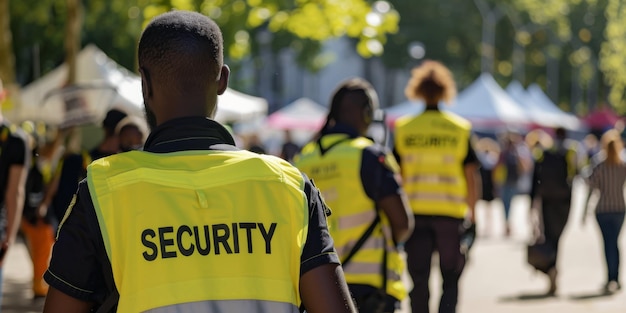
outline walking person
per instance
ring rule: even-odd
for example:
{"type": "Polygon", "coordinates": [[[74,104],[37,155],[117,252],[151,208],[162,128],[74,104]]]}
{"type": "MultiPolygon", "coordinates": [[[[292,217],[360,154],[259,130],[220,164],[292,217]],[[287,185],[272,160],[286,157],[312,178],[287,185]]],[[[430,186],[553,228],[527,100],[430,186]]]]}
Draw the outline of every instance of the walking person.
{"type": "MultiPolygon", "coordinates": [[[[615,130],[608,130],[601,138],[602,157],[599,163],[594,166],[587,180],[590,191],[589,196],[594,191],[598,193],[599,198],[595,208],[595,216],[603,238],[605,262],[607,271],[607,278],[604,288],[604,292],[613,293],[621,288],[619,277],[620,255],[618,241],[624,220],[626,208],[624,196],[624,186],[626,182],[626,164],[622,158],[623,144],[619,132],[615,130]]],[[[583,223],[587,213],[587,204],[583,217],[583,223]]]]}
{"type": "Polygon", "coordinates": [[[434,61],[426,61],[412,71],[412,76],[407,85],[405,92],[409,99],[423,99],[426,105],[425,111],[418,116],[402,118],[395,123],[395,151],[399,157],[402,176],[415,220],[415,230],[405,245],[409,272],[415,286],[410,293],[412,313],[429,313],[429,281],[432,255],[436,250],[439,255],[439,266],[443,281],[438,313],[455,313],[457,307],[459,288],[458,284],[466,261],[466,250],[461,251],[461,242],[464,220],[474,223],[474,211],[476,202],[480,195],[479,161],[470,142],[471,124],[466,120],[454,114],[439,110],[438,105],[440,101],[452,101],[456,92],[455,85],[451,72],[441,63],[434,61]]]}
{"type": "MultiPolygon", "coordinates": [[[[0,107],[0,303],[2,292],[2,270],[6,254],[14,244],[20,225],[25,198],[25,186],[27,178],[28,169],[30,165],[30,152],[28,151],[27,138],[25,134],[18,128],[12,126],[4,118],[0,107]]],[[[0,104],[4,101],[6,94],[0,79],[0,104]]]]}
{"type": "Polygon", "coordinates": [[[485,231],[485,235],[490,235],[493,231],[493,220],[492,216],[494,212],[494,201],[498,195],[496,185],[497,185],[494,172],[496,168],[500,154],[500,147],[496,141],[488,137],[484,137],[477,140],[475,145],[476,149],[475,151],[478,159],[480,162],[480,167],[479,171],[481,179],[481,196],[479,200],[482,201],[487,209],[484,222],[485,231]]]}
{"type": "Polygon", "coordinates": [[[28,173],[25,189],[25,198],[21,226],[20,228],[26,242],[33,268],[32,290],[34,299],[46,297],[48,286],[44,281],[43,276],[48,266],[54,240],[57,221],[52,210],[47,210],[48,206],[41,206],[45,198],[45,193],[50,187],[53,175],[52,173],[56,167],[63,150],[58,139],[47,133],[55,133],[42,123],[34,123],[29,121],[22,124],[22,128],[28,135],[32,157],[32,161],[28,173]]]}
{"type": "Polygon", "coordinates": [[[525,183],[525,177],[528,177],[527,181],[530,181],[530,175],[532,168],[532,155],[529,149],[525,145],[525,143],[521,135],[515,132],[508,132],[504,137],[501,151],[497,167],[497,171],[502,172],[499,176],[503,177],[502,183],[499,187],[499,194],[503,204],[505,221],[505,236],[509,237],[511,235],[510,218],[511,208],[514,197],[523,194],[528,194],[530,188],[530,183],[525,183]]]}
{"type": "MultiPolygon", "coordinates": [[[[120,147],[118,135],[115,131],[119,122],[128,115],[122,111],[117,109],[110,109],[103,120],[101,125],[104,132],[104,137],[98,145],[89,151],[70,151],[62,159],[52,181],[51,186],[46,192],[44,206],[48,206],[53,210],[57,220],[61,221],[65,215],[66,210],[70,204],[80,181],[86,177],[86,168],[94,160],[120,152],[120,147]]],[[[64,134],[68,130],[63,130],[64,134]]]]}
{"type": "Polygon", "coordinates": [[[132,151],[101,158],[88,167],[87,179],[80,183],[77,194],[60,228],[50,266],[44,277],[50,286],[44,309],[46,313],[89,312],[96,308],[106,312],[296,312],[301,305],[309,312],[355,312],[326,223],[327,209],[314,185],[293,166],[279,158],[238,149],[228,131],[210,118],[215,114],[218,96],[227,90],[229,69],[223,62],[223,40],[219,27],[205,15],[186,11],[172,11],[155,17],[142,33],[138,47],[138,56],[147,121],[152,129],[143,151],[132,151]]]}
{"type": "Polygon", "coordinates": [[[545,265],[540,266],[535,268],[546,274],[549,280],[547,295],[555,295],[557,290],[557,258],[560,238],[568,220],[571,205],[572,183],[580,168],[581,161],[578,155],[578,148],[575,143],[567,138],[567,134],[565,128],[556,128],[553,146],[538,152],[538,158],[535,163],[531,193],[531,204],[540,204],[540,208],[532,207],[531,210],[540,210],[543,224],[543,231],[542,238],[550,252],[550,260],[547,260],[545,265]]]}
{"type": "Polygon", "coordinates": [[[405,242],[413,229],[413,217],[401,187],[396,177],[399,169],[393,155],[382,146],[364,137],[373,119],[373,113],[378,107],[378,98],[372,86],[365,80],[354,78],[341,83],[332,98],[326,123],[315,140],[304,147],[301,155],[297,156],[295,165],[314,180],[334,213],[329,217],[330,230],[343,265],[346,281],[361,313],[395,312],[408,293],[401,279],[405,266],[397,247],[405,242]]]}

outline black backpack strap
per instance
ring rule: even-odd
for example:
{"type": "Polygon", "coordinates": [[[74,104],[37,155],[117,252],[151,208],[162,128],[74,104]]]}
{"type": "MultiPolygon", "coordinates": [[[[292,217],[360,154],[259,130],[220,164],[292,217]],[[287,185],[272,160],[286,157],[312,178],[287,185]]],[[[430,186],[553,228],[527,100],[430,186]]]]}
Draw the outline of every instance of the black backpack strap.
{"type": "Polygon", "coordinates": [[[325,154],[333,148],[342,143],[350,140],[355,139],[348,136],[348,137],[341,139],[335,142],[329,146],[325,148],[322,144],[321,141],[323,137],[324,136],[320,136],[316,141],[317,144],[320,150],[320,154],[323,155],[325,154]]]}
{"type": "Polygon", "coordinates": [[[102,303],[95,313],[107,313],[114,312],[119,300],[119,295],[116,289],[115,289],[113,293],[108,295],[104,302],[102,303]]]}
{"type": "Polygon", "coordinates": [[[382,285],[381,290],[385,295],[386,293],[388,274],[387,266],[388,262],[387,257],[388,259],[387,243],[384,231],[382,231],[384,245],[383,248],[383,258],[381,267],[382,267],[381,271],[382,277],[382,285]]]}
{"type": "Polygon", "coordinates": [[[342,266],[344,266],[349,263],[349,262],[352,258],[358,251],[369,237],[370,237],[376,227],[380,221],[380,217],[377,211],[376,217],[363,234],[355,244],[347,255],[342,262],[342,266]]]}

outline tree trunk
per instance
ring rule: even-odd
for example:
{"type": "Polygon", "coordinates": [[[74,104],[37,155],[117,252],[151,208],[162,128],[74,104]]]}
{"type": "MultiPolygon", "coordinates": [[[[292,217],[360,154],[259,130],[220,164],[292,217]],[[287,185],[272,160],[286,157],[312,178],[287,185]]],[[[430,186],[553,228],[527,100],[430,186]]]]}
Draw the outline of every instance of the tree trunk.
{"type": "Polygon", "coordinates": [[[68,67],[67,85],[73,85],[76,81],[76,59],[80,46],[80,33],[82,21],[81,12],[81,5],[80,0],[67,0],[67,16],[65,36],[65,47],[66,57],[65,61],[68,67]]]}
{"type": "Polygon", "coordinates": [[[0,77],[5,85],[9,85],[15,83],[15,70],[14,65],[15,60],[12,48],[12,39],[10,23],[9,0],[0,0],[0,77]]]}

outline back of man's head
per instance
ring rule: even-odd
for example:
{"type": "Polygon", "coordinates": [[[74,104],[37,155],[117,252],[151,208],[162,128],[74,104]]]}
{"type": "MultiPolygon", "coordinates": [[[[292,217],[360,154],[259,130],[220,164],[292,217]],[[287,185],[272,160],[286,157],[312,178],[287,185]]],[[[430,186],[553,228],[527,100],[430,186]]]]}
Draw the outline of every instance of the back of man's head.
{"type": "Polygon", "coordinates": [[[138,60],[141,70],[150,77],[153,88],[167,88],[171,93],[184,94],[190,90],[205,90],[208,80],[217,81],[223,62],[223,41],[221,32],[217,24],[207,17],[199,13],[187,11],[173,11],[157,16],[151,21],[143,32],[138,47],[138,60]]]}

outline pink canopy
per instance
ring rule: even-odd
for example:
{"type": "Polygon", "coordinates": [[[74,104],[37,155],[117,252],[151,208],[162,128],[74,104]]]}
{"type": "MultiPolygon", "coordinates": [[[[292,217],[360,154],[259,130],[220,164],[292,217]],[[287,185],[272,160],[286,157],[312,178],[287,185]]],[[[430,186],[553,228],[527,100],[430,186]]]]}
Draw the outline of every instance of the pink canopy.
{"type": "Polygon", "coordinates": [[[623,119],[614,111],[610,108],[606,107],[602,107],[595,110],[591,112],[583,118],[584,123],[591,129],[605,129],[614,127],[617,122],[623,119]]]}
{"type": "Polygon", "coordinates": [[[266,122],[269,127],[277,129],[285,129],[318,130],[322,127],[325,121],[327,113],[327,109],[308,98],[301,98],[269,115],[266,122]]]}

